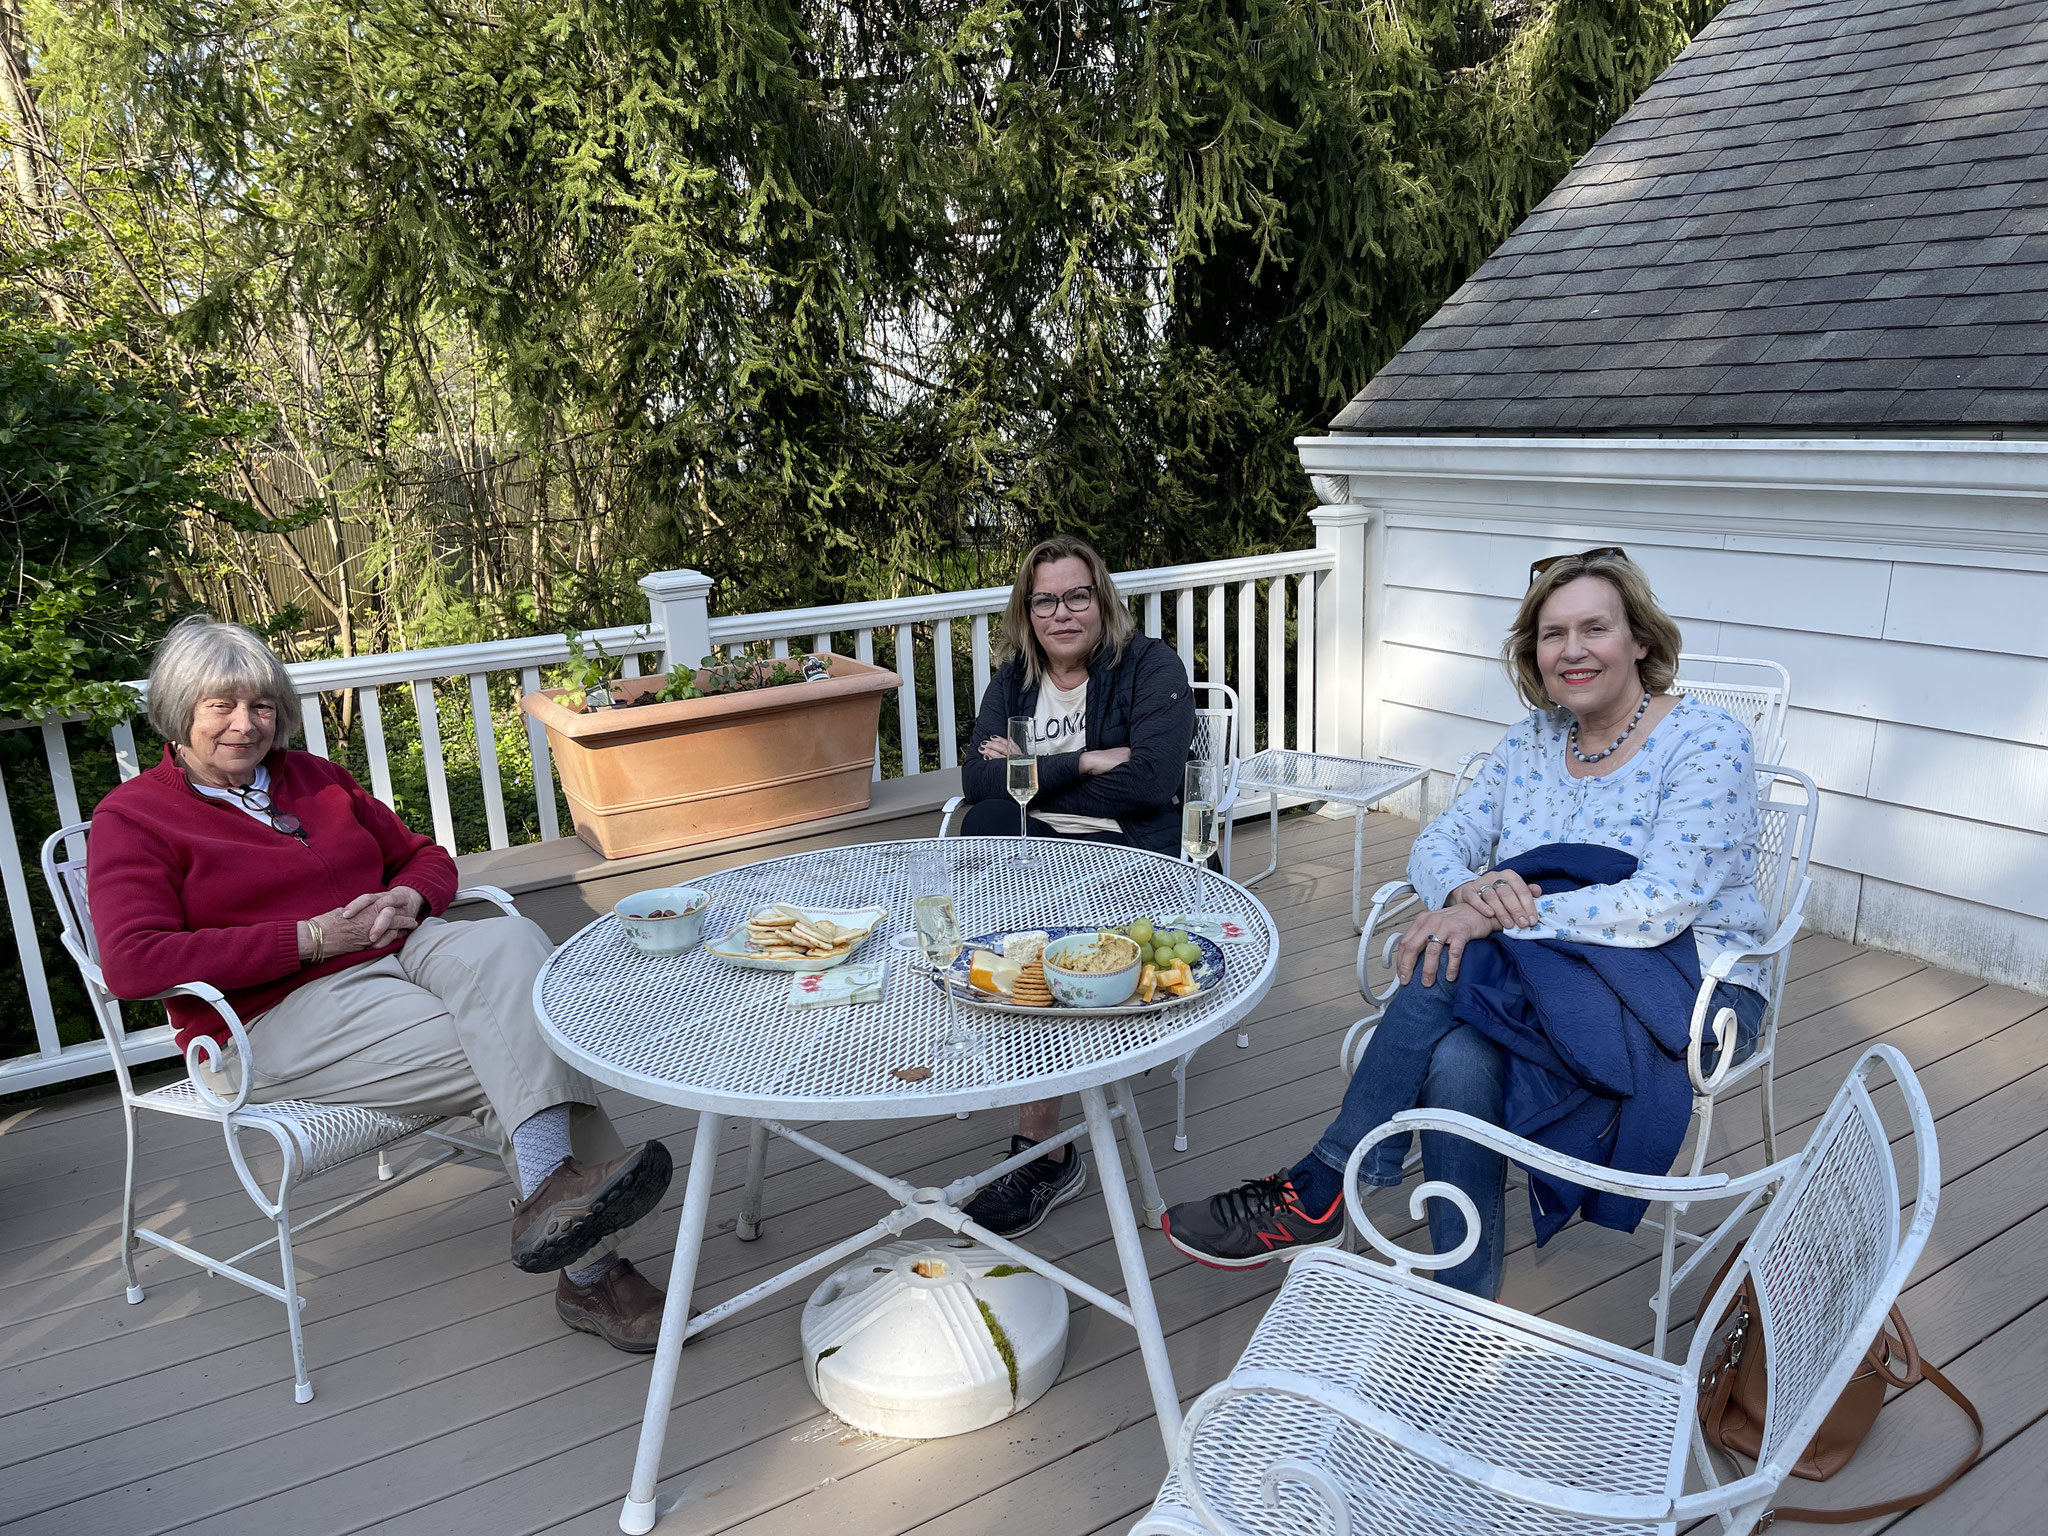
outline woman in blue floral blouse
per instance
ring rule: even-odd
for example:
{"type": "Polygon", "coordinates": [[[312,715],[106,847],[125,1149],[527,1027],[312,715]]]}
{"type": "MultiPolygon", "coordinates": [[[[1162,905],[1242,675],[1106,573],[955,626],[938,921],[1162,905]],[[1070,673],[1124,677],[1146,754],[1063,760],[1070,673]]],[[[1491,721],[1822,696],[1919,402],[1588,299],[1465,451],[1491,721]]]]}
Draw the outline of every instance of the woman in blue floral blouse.
{"type": "MultiPolygon", "coordinates": [[[[1315,1147],[1290,1169],[1167,1212],[1168,1240],[1201,1262],[1224,1267],[1259,1267],[1277,1253],[1342,1238],[1341,1172],[1353,1146],[1392,1112],[1376,1091],[1376,1050],[1416,1026],[1439,1033],[1419,1103],[1503,1122],[1503,1052],[1469,1023],[1449,1027],[1463,949],[1488,934],[1649,949],[1690,928],[1703,972],[1723,950],[1754,951],[1770,930],[1755,884],[1758,801],[1748,733],[1727,713],[1672,692],[1681,642],[1677,624],[1659,607],[1641,570],[1617,548],[1539,560],[1502,654],[1530,716],[1509,729],[1470,788],[1416,838],[1408,878],[1430,909],[1410,924],[1395,953],[1398,989],[1353,1078],[1343,1109],[1315,1147]],[[1560,843],[1603,845],[1636,858],[1635,873],[1624,881],[1550,894],[1495,865],[1528,850],[1560,843]]],[[[1441,1274],[1446,1283],[1489,1298],[1498,1295],[1504,1265],[1505,1161],[1461,1138],[1424,1133],[1425,1173],[1464,1189],[1481,1213],[1481,1241],[1471,1258],[1441,1274]]],[[[1738,1061],[1753,1051],[1765,1007],[1756,963],[1736,965],[1713,999],[1736,1014],[1738,1061]]],[[[1463,1220],[1442,1201],[1432,1201],[1431,1230],[1440,1253],[1461,1240],[1463,1220]]],[[[1401,1143],[1390,1141],[1362,1171],[1368,1183],[1398,1184],[1401,1143]]]]}

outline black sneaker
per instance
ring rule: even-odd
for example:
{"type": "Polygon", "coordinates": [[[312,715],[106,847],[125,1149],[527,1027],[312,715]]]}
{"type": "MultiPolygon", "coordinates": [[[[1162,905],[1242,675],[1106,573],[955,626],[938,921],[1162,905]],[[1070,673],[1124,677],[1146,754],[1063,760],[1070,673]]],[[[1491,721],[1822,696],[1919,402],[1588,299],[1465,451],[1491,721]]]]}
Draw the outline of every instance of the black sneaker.
{"type": "Polygon", "coordinates": [[[1327,1246],[1341,1242],[1344,1226],[1341,1194],[1320,1217],[1303,1210],[1287,1172],[1252,1181],[1209,1198],[1171,1206],[1162,1219],[1164,1233],[1171,1245],[1207,1266],[1232,1269],[1261,1267],[1276,1255],[1300,1248],[1327,1246]]]}
{"type": "MultiPolygon", "coordinates": [[[[1008,1172],[984,1188],[963,1208],[968,1218],[997,1235],[1013,1238],[1032,1231],[1054,1208],[1079,1196],[1085,1188],[1085,1167],[1070,1142],[1063,1163],[1046,1156],[1008,1172]]],[[[1013,1135],[1009,1156],[1014,1156],[1037,1143],[1021,1135],[1013,1135]]]]}

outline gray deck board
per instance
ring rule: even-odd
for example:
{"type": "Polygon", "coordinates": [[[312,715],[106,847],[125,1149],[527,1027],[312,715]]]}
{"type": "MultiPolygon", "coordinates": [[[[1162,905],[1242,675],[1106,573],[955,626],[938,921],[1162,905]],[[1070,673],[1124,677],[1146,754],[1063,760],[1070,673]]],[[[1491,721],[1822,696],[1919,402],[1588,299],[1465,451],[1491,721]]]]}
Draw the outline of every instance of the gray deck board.
{"type": "MultiPolygon", "coordinates": [[[[302,1242],[314,1403],[291,1404],[281,1309],[160,1254],[144,1257],[145,1304],[125,1306],[115,1261],[121,1144],[110,1096],[92,1088],[0,1114],[0,1530],[12,1532],[560,1533],[613,1531],[645,1393],[646,1364],[559,1328],[546,1285],[504,1262],[504,1184],[493,1168],[445,1167],[302,1242]]],[[[1891,1523],[1902,1532],[2008,1530],[2044,1496],[2041,1379],[2048,1343],[2048,1001],[1818,935],[1795,947],[1777,1073],[1781,1152],[1800,1144],[1863,1044],[1883,1038],[1913,1059],[1938,1117],[1944,1157],[1943,1215],[1906,1303],[1927,1354],[1980,1396],[1990,1429],[1986,1461],[1925,1514],[1891,1523]]],[[[857,1435],[825,1416],[806,1389],[795,1335],[801,1288],[690,1344],[664,1459],[662,1533],[806,1536],[820,1526],[869,1536],[1010,1531],[1076,1536],[1124,1530],[1156,1489],[1163,1460],[1133,1334],[1077,1304],[1062,1379],[1031,1411],[970,1437],[918,1444],[857,1435]]],[[[1199,1054],[1189,1075],[1189,1153],[1170,1151],[1173,1084],[1162,1070],[1140,1085],[1139,1103],[1168,1199],[1185,1198],[1290,1162],[1320,1130],[1343,1092],[1336,1047],[1361,1008],[1353,976],[1350,821],[1296,817],[1285,823],[1282,870],[1258,889],[1282,921],[1282,969],[1241,1050],[1227,1036],[1199,1054]]],[[[717,1301],[878,1214],[874,1192],[778,1143],[758,1243],[730,1240],[745,1139],[734,1121],[722,1141],[699,1300],[717,1301]]],[[[1508,1301],[1634,1344],[1647,1342],[1651,1241],[1578,1226],[1537,1251],[1518,1200],[1511,1221],[1508,1301]]],[[[1150,1234],[1154,1284],[1180,1387],[1189,1398],[1228,1369],[1284,1272],[1223,1273],[1190,1263],[1150,1234]]],[[[142,1200],[155,1225],[229,1250],[262,1234],[205,1126],[147,1127],[142,1200]]],[[[890,1172],[930,1182],[998,1154],[1010,1130],[1006,1112],[954,1121],[824,1124],[816,1133],[890,1172]]],[[[1886,1413],[1868,1459],[1803,1501],[1846,1504],[1905,1485],[1958,1441],[1952,1411],[1923,1387],[1886,1413]]],[[[1097,1189],[1093,1188],[1034,1233],[1033,1244],[1113,1292],[1122,1288],[1097,1189]]],[[[1763,1157],[1755,1089],[1726,1100],[1708,1144],[1715,1166],[1755,1167],[1763,1157]]],[[[1380,816],[1368,821],[1367,887],[1399,874],[1413,826],[1380,816]]],[[[665,1276],[682,1180],[627,1247],[651,1273],[665,1276]]],[[[686,1151],[682,1113],[617,1097],[611,1105],[627,1136],[661,1134],[686,1151]]],[[[1246,823],[1245,868],[1263,861],[1263,828],[1246,823]]]]}

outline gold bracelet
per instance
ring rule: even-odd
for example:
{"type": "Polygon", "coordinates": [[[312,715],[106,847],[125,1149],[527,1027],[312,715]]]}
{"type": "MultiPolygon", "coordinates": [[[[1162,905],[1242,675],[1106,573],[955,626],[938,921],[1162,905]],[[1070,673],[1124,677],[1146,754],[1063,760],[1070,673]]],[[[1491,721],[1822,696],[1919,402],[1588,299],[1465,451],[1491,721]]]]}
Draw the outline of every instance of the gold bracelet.
{"type": "Polygon", "coordinates": [[[324,960],[324,933],[317,921],[307,920],[307,924],[312,940],[312,953],[306,962],[310,965],[318,965],[324,960]]]}

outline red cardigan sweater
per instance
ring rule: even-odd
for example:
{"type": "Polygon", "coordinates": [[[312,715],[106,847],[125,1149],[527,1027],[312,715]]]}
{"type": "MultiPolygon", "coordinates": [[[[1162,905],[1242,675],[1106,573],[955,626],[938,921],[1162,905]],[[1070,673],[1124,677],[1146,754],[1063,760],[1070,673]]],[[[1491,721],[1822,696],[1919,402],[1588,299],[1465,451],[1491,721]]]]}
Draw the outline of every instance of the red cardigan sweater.
{"type": "MultiPolygon", "coordinates": [[[[277,750],[267,760],[273,803],[303,823],[306,842],[259,822],[234,805],[198,794],[167,748],[161,764],[114,789],[96,807],[89,836],[87,890],[103,973],[111,991],[126,999],[149,998],[178,983],[203,981],[218,987],[245,1023],[312,979],[391,953],[405,940],[304,966],[298,955],[297,925],[364,894],[404,884],[420,892],[434,915],[446,910],[459,884],[453,858],[432,840],[414,833],[340,767],[305,751],[277,750]]],[[[175,997],[167,1002],[180,1048],[198,1032],[229,1038],[214,1009],[195,1000],[175,997]]]]}

